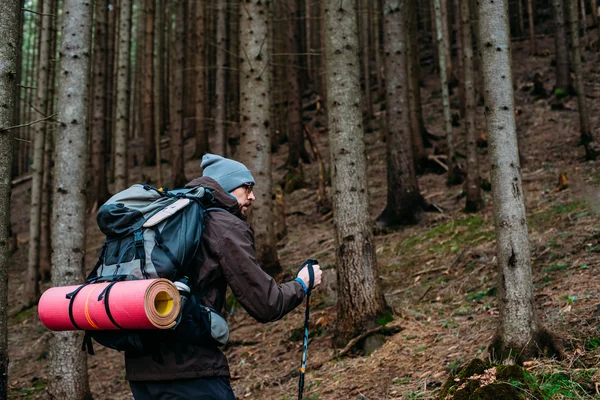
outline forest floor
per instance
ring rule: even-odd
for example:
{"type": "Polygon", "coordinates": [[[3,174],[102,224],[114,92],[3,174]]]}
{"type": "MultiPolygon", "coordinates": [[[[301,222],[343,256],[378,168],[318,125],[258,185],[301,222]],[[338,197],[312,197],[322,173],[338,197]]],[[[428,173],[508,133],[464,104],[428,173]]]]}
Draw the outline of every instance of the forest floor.
{"type": "MultiPolygon", "coordinates": [[[[487,359],[487,347],[498,325],[495,245],[491,193],[485,192],[486,209],[476,214],[463,213],[462,186],[446,187],[444,175],[429,173],[418,178],[423,196],[444,212],[428,214],[427,220],[416,226],[377,233],[376,242],[379,275],[386,299],[396,312],[391,325],[401,328],[399,333],[386,337],[385,345],[368,355],[351,353],[339,358],[331,347],[332,327],[336,320],[334,231],[331,219],[325,219],[316,210],[317,164],[313,163],[303,168],[310,186],[285,195],[287,234],[279,243],[279,258],[290,273],[308,257],[317,258],[324,269],[324,284],[313,296],[305,399],[434,399],[444,381],[462,364],[473,358],[487,359]]],[[[523,160],[522,173],[529,227],[536,304],[541,322],[560,337],[565,348],[566,360],[536,360],[527,367],[551,398],[598,398],[600,367],[600,173],[595,162],[585,162],[583,148],[579,146],[577,99],[567,100],[565,110],[551,110],[549,99],[536,100],[521,88],[529,86],[535,73],[541,74],[546,90],[551,91],[554,81],[553,56],[528,56],[526,42],[513,43],[518,133],[523,160]],[[557,190],[558,176],[565,171],[569,179],[568,189],[557,190]]],[[[227,348],[235,393],[239,399],[283,400],[296,398],[302,347],[304,304],[278,322],[264,325],[255,322],[239,306],[229,317],[232,345],[227,348]]],[[[46,393],[48,333],[37,317],[37,308],[29,309],[9,318],[10,399],[47,399],[46,393]]],[[[96,355],[88,357],[90,384],[95,399],[131,399],[121,354],[96,346],[96,355]]],[[[29,202],[29,185],[21,184],[13,190],[12,222],[21,246],[13,256],[9,279],[10,307],[18,307],[18,293],[22,291],[27,254],[28,207],[18,207],[29,202]]],[[[371,211],[374,219],[385,205],[386,191],[385,145],[378,130],[366,134],[371,211]]],[[[600,74],[598,53],[585,52],[585,79],[594,134],[600,137],[600,74]]],[[[441,136],[443,123],[440,92],[433,74],[428,73],[422,91],[428,131],[441,136]]],[[[89,215],[86,267],[91,268],[103,240],[95,224],[95,215],[89,215]]],[[[274,156],[274,180],[283,180],[287,146],[282,146],[274,156]]],[[[480,152],[481,176],[489,180],[489,161],[485,147],[480,152]]],[[[199,160],[188,159],[186,172],[189,179],[199,174],[199,160]]],[[[153,170],[131,169],[131,182],[153,174],[153,170]]],[[[317,138],[324,159],[329,159],[325,133],[317,138]]],[[[459,151],[464,152],[463,128],[455,127],[459,151]]],[[[544,38],[538,45],[541,50],[553,51],[553,40],[544,38]]],[[[486,130],[481,111],[477,123],[480,134],[486,130]]],[[[382,122],[385,113],[377,112],[377,118],[382,122]]]]}

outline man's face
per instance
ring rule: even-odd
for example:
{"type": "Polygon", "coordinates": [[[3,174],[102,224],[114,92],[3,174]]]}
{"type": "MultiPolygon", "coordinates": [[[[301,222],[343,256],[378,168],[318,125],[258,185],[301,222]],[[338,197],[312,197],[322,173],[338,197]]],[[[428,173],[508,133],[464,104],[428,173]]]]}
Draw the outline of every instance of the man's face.
{"type": "Polygon", "coordinates": [[[241,213],[244,216],[246,216],[248,210],[252,205],[256,198],[253,192],[253,188],[254,184],[246,184],[237,188],[230,192],[237,200],[240,207],[241,213]]]}

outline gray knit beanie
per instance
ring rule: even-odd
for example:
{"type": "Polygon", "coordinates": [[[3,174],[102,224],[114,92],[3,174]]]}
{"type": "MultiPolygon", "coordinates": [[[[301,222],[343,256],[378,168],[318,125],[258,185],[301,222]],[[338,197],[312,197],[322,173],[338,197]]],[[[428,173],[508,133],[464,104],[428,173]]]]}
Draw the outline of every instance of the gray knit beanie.
{"type": "Polygon", "coordinates": [[[213,154],[205,154],[202,159],[201,166],[203,170],[203,176],[207,176],[216,180],[219,184],[226,192],[230,192],[246,183],[256,183],[249,169],[244,165],[237,161],[225,158],[221,156],[213,154]]]}

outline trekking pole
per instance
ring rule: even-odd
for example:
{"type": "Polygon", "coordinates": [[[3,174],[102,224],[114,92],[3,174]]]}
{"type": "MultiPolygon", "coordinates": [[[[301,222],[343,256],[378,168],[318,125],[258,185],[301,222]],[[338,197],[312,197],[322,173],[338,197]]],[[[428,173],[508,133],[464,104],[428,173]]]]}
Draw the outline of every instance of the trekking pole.
{"type": "Polygon", "coordinates": [[[317,260],[313,259],[309,259],[299,268],[298,272],[304,268],[305,266],[308,267],[309,277],[309,284],[307,289],[306,302],[306,307],[304,323],[304,333],[303,348],[302,361],[300,371],[298,400],[302,400],[303,396],[304,382],[306,366],[307,356],[308,341],[309,337],[309,332],[310,298],[314,283],[314,274],[313,265],[318,264],[317,260]]]}

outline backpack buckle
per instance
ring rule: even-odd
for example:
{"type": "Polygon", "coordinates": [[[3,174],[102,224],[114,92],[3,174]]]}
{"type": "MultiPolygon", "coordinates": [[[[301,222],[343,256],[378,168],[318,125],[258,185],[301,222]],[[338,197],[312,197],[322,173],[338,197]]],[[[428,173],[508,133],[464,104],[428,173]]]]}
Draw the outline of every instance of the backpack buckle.
{"type": "Polygon", "coordinates": [[[144,247],[144,243],[143,234],[141,230],[138,230],[134,232],[134,236],[135,246],[137,248],[144,247]]]}

